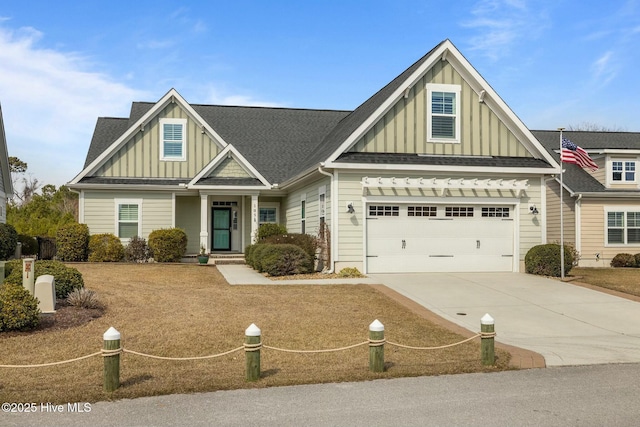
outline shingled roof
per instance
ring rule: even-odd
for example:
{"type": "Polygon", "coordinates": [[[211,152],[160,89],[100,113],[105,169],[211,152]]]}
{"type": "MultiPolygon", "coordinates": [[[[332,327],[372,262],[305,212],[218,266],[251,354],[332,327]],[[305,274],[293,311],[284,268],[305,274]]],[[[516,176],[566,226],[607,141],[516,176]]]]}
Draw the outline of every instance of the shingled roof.
{"type": "MultiPolygon", "coordinates": [[[[627,149],[640,150],[640,132],[607,132],[585,131],[563,131],[563,137],[571,141],[586,150],[627,149]]],[[[608,189],[586,171],[574,164],[563,163],[563,184],[574,193],[610,193],[629,192],[626,190],[608,189]]],[[[556,160],[560,161],[560,131],[534,130],[533,134],[556,160]]]]}

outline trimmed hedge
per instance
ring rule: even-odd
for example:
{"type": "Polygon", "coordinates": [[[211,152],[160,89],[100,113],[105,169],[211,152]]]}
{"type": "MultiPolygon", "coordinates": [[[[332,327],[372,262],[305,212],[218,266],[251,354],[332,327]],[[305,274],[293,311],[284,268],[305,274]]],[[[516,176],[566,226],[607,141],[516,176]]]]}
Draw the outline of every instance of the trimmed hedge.
{"type": "MultiPolygon", "coordinates": [[[[527,273],[548,276],[561,277],[560,244],[551,244],[538,245],[531,248],[527,253],[525,257],[525,267],[527,273]]],[[[566,275],[572,269],[574,260],[573,250],[569,245],[564,245],[564,266],[566,275]]]]}
{"type": "Polygon", "coordinates": [[[148,240],[148,244],[151,254],[155,261],[160,262],[179,262],[186,252],[187,244],[187,236],[183,229],[177,228],[170,228],[168,229],[161,229],[152,231],[149,236],[148,240]]]}
{"type": "Polygon", "coordinates": [[[22,285],[10,283],[6,283],[0,286],[0,331],[25,330],[30,330],[35,328],[39,325],[40,317],[40,312],[37,299],[30,294],[22,285]]]}
{"type": "Polygon", "coordinates": [[[288,234],[273,235],[265,238],[259,243],[276,244],[292,244],[297,246],[304,250],[311,258],[312,260],[315,259],[316,253],[318,246],[318,241],[316,237],[308,234],[292,233],[288,234]]]}
{"type": "Polygon", "coordinates": [[[150,257],[150,251],[146,241],[143,237],[135,236],[130,239],[130,240],[124,251],[125,260],[129,262],[136,262],[140,263],[147,262],[150,257]]]}
{"type": "Polygon", "coordinates": [[[85,224],[73,223],[62,226],[58,230],[56,235],[57,255],[58,260],[69,262],[78,262],[87,261],[88,255],[88,249],[90,236],[88,226],[85,224]]]}
{"type": "Polygon", "coordinates": [[[311,257],[302,249],[298,246],[290,244],[263,244],[264,249],[261,255],[261,266],[262,270],[272,276],[281,276],[297,274],[303,274],[311,272],[313,267],[313,262],[311,257]]]}
{"type": "Polygon", "coordinates": [[[18,239],[18,234],[13,226],[9,224],[0,223],[0,260],[7,260],[14,255],[16,250],[18,239]]]}
{"type": "MultiPolygon", "coordinates": [[[[61,261],[40,260],[36,260],[35,263],[34,273],[36,278],[42,275],[49,274],[54,276],[55,281],[56,299],[64,299],[72,290],[85,287],[81,273],[76,268],[65,266],[61,261]]],[[[22,285],[22,264],[21,260],[16,260],[10,262],[5,265],[5,270],[9,264],[9,273],[5,279],[5,283],[12,283],[18,285],[22,285]]]]}
{"type": "Polygon", "coordinates": [[[124,257],[124,248],[119,238],[111,233],[105,233],[101,234],[95,234],[90,237],[89,246],[89,255],[88,260],[91,262],[120,262],[124,257]]]}
{"type": "Polygon", "coordinates": [[[610,264],[612,268],[613,267],[625,267],[629,268],[629,267],[633,268],[638,266],[635,256],[631,254],[627,253],[620,253],[615,255],[610,264]]]}
{"type": "Polygon", "coordinates": [[[270,236],[275,235],[280,235],[287,234],[287,230],[285,226],[280,224],[272,223],[265,223],[259,226],[258,231],[257,240],[260,241],[270,236]]]}

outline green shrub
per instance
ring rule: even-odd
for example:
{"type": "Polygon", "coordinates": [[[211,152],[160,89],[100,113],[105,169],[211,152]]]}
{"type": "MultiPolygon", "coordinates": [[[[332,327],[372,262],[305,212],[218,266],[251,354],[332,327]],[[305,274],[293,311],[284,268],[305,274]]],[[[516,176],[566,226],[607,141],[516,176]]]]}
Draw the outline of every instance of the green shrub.
{"type": "Polygon", "coordinates": [[[263,239],[260,243],[277,244],[292,244],[297,246],[304,250],[311,258],[312,260],[315,259],[316,253],[318,246],[318,239],[314,236],[307,234],[292,233],[288,234],[272,235],[263,239]]]}
{"type": "Polygon", "coordinates": [[[265,244],[257,244],[253,250],[251,258],[252,263],[251,267],[260,272],[264,272],[262,265],[262,260],[264,251],[271,245],[265,244]]]}
{"type": "Polygon", "coordinates": [[[133,236],[130,240],[124,251],[125,260],[131,262],[136,262],[140,263],[147,262],[150,257],[149,248],[145,239],[138,236],[133,236]]]}
{"type": "Polygon", "coordinates": [[[6,283],[0,286],[0,331],[23,330],[28,330],[36,328],[39,324],[40,319],[37,299],[31,295],[22,285],[9,283],[6,283]]]}
{"type": "Polygon", "coordinates": [[[7,261],[5,264],[5,272],[4,277],[6,278],[11,275],[14,270],[16,270],[20,272],[20,284],[21,282],[23,261],[20,259],[12,259],[14,260],[7,261]]]}
{"type": "Polygon", "coordinates": [[[14,227],[10,224],[0,223],[0,260],[7,260],[14,255],[17,245],[18,239],[18,235],[14,227]]]}
{"type": "Polygon", "coordinates": [[[113,234],[109,233],[105,233],[103,234],[95,234],[90,237],[89,246],[89,255],[88,260],[91,262],[120,262],[124,257],[124,248],[119,238],[113,234]]]}
{"type": "MultiPolygon", "coordinates": [[[[55,281],[56,299],[64,299],[72,290],[84,287],[84,282],[81,274],[76,268],[65,266],[61,261],[41,260],[36,260],[34,273],[36,278],[42,275],[49,274],[54,276],[55,281]]],[[[10,273],[5,280],[6,282],[22,285],[22,262],[19,261],[19,268],[12,267],[10,273]]]]}
{"type": "Polygon", "coordinates": [[[246,247],[244,252],[246,264],[253,268],[253,254],[255,250],[256,246],[256,244],[251,244],[246,247]]]}
{"type": "Polygon", "coordinates": [[[179,262],[186,252],[187,244],[187,236],[183,229],[177,228],[172,228],[168,229],[161,229],[152,231],[148,239],[148,244],[151,254],[155,261],[160,262],[179,262]]]}
{"type": "MultiPolygon", "coordinates": [[[[532,247],[527,253],[525,257],[525,267],[527,273],[548,276],[561,277],[560,245],[552,243],[532,247]]],[[[565,244],[564,251],[564,266],[566,275],[572,269],[574,260],[572,248],[565,244]]]]}
{"type": "Polygon", "coordinates": [[[270,236],[275,235],[280,235],[287,234],[287,230],[285,226],[280,224],[272,223],[265,223],[260,225],[258,229],[258,234],[257,238],[259,242],[260,241],[270,236]]]}
{"type": "Polygon", "coordinates": [[[73,223],[62,226],[58,229],[56,237],[57,251],[56,255],[59,261],[72,262],[87,261],[89,240],[89,230],[86,224],[73,223]]]}
{"type": "Polygon", "coordinates": [[[635,267],[638,265],[636,259],[634,255],[627,253],[620,253],[615,255],[610,264],[612,268],[613,267],[635,267]]]}
{"type": "Polygon", "coordinates": [[[342,269],[341,269],[338,274],[339,277],[344,278],[357,278],[364,277],[361,273],[357,268],[347,267],[342,269]]]}
{"type": "Polygon", "coordinates": [[[261,256],[261,266],[262,270],[272,276],[281,276],[299,274],[303,274],[311,272],[313,267],[313,262],[307,253],[298,246],[290,244],[264,244],[264,249],[261,256]]]}
{"type": "Polygon", "coordinates": [[[38,242],[36,238],[25,234],[18,234],[18,240],[21,244],[21,251],[22,255],[27,256],[32,256],[37,255],[39,251],[39,247],[38,242]]]}
{"type": "Polygon", "coordinates": [[[640,253],[638,253],[634,255],[636,267],[640,267],[640,253]]]}

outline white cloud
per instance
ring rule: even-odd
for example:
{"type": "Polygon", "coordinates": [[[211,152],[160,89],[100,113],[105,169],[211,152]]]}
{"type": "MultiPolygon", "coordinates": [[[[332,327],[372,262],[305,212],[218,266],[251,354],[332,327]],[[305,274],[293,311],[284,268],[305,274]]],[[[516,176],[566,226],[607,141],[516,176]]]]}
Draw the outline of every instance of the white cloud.
{"type": "Polygon", "coordinates": [[[97,117],[108,115],[127,115],[131,101],[144,97],[143,93],[115,81],[98,71],[89,63],[89,59],[77,53],[58,51],[39,47],[38,43],[45,35],[33,28],[23,28],[16,30],[0,27],[0,100],[2,106],[9,153],[28,163],[28,171],[41,182],[60,185],[74,177],[82,168],[97,117]]]}
{"type": "Polygon", "coordinates": [[[591,68],[593,72],[593,79],[599,82],[600,85],[605,85],[611,81],[617,75],[618,69],[614,62],[615,60],[613,51],[607,51],[596,60],[592,64],[591,68]]]}
{"type": "Polygon", "coordinates": [[[207,103],[217,105],[250,106],[275,107],[285,107],[285,105],[281,104],[257,99],[252,96],[226,93],[224,89],[208,86],[205,91],[207,94],[205,101],[207,103]]]}

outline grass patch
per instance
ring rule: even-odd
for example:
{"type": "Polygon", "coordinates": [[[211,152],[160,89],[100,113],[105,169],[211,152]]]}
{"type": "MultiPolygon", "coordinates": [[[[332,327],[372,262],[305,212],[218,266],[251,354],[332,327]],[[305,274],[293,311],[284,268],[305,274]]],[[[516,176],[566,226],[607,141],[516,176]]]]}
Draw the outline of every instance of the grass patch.
{"type": "Polygon", "coordinates": [[[592,268],[574,267],[571,271],[570,277],[574,277],[579,281],[592,285],[621,292],[640,297],[640,269],[636,268],[592,268]]]}
{"type": "MultiPolygon", "coordinates": [[[[365,341],[368,336],[368,326],[376,317],[384,324],[387,339],[411,346],[436,346],[461,341],[462,337],[415,314],[371,287],[365,285],[295,286],[229,286],[215,267],[201,267],[191,264],[162,265],[161,264],[73,264],[83,275],[86,288],[96,291],[105,309],[99,317],[90,316],[78,326],[62,328],[49,327],[28,333],[0,334],[0,364],[35,364],[65,360],[96,352],[102,347],[102,335],[111,325],[122,333],[122,346],[132,350],[161,356],[180,357],[202,356],[224,352],[242,345],[245,329],[253,322],[261,328],[264,343],[276,347],[298,349],[323,349],[341,347],[365,341]]],[[[262,353],[262,378],[253,384],[245,381],[243,352],[204,361],[160,361],[127,354],[121,355],[121,387],[111,394],[102,391],[103,359],[98,357],[55,367],[18,369],[0,368],[0,393],[5,401],[66,403],[140,397],[154,395],[330,382],[371,380],[381,378],[494,371],[508,369],[509,354],[497,348],[498,366],[482,367],[480,359],[480,345],[478,339],[456,347],[434,351],[415,351],[389,346],[385,348],[386,372],[374,373],[368,371],[368,347],[364,346],[336,353],[312,354],[290,354],[264,349],[262,353]]]]}

